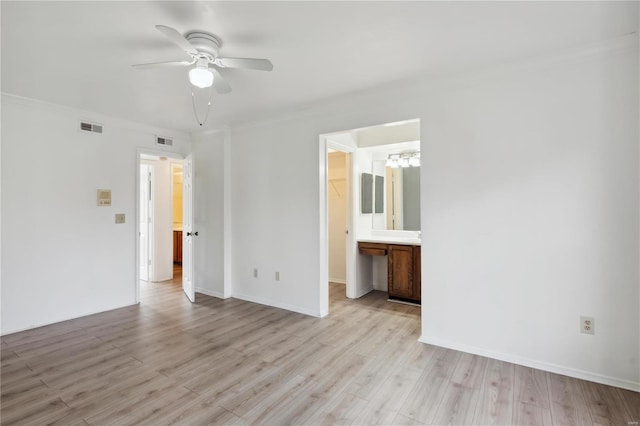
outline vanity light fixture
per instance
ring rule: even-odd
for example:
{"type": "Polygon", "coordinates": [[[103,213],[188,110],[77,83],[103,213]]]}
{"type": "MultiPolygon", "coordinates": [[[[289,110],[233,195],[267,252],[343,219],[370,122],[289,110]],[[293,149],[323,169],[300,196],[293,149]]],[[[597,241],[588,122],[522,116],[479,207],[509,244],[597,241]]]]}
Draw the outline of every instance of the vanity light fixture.
{"type": "Polygon", "coordinates": [[[420,152],[412,152],[414,153],[390,154],[388,157],[386,164],[387,167],[393,168],[420,167],[420,152]]]}
{"type": "Polygon", "coordinates": [[[409,157],[409,166],[412,167],[419,167],[420,165],[420,153],[418,152],[414,153],[409,157]]]}

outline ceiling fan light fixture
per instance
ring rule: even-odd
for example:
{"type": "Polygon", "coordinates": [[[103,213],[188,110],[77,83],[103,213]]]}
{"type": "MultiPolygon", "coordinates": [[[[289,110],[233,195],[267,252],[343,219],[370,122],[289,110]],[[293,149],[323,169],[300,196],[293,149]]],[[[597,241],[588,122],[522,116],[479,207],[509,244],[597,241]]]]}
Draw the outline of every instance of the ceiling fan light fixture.
{"type": "Polygon", "coordinates": [[[206,67],[197,66],[189,71],[189,79],[191,84],[199,88],[206,88],[212,86],[214,77],[213,73],[206,67]]]}

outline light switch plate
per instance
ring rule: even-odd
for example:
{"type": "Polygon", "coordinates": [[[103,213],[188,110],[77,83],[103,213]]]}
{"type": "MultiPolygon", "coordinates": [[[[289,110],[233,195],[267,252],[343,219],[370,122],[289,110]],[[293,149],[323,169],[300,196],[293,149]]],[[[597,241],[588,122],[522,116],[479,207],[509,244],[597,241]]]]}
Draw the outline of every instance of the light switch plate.
{"type": "Polygon", "coordinates": [[[125,214],[115,214],[115,223],[117,224],[121,224],[125,223],[125,214]]]}

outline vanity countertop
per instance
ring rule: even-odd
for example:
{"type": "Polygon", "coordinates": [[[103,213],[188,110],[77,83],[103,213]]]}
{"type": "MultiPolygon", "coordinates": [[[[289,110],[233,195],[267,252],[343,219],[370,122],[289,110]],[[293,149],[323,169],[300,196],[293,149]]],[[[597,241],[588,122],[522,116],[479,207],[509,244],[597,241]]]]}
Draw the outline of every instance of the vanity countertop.
{"type": "Polygon", "coordinates": [[[404,245],[421,246],[421,239],[416,238],[404,237],[380,236],[370,236],[363,238],[358,238],[357,241],[359,242],[380,243],[385,244],[404,245]]]}

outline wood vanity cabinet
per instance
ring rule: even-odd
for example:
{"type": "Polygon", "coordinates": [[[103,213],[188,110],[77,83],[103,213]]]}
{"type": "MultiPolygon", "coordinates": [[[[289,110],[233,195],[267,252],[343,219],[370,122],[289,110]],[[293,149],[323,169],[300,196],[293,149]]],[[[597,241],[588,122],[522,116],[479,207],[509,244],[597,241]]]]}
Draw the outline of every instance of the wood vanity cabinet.
{"type": "Polygon", "coordinates": [[[174,230],[173,233],[173,263],[182,265],[182,231],[174,230]]]}
{"type": "Polygon", "coordinates": [[[406,299],[416,301],[421,301],[420,250],[420,246],[400,245],[388,245],[388,293],[390,298],[406,299]]]}
{"type": "Polygon", "coordinates": [[[388,292],[389,298],[398,299],[420,303],[421,299],[421,247],[419,246],[379,243],[359,242],[359,250],[360,254],[375,256],[388,256],[388,292]]]}

